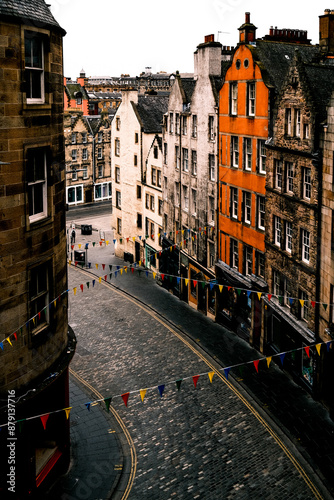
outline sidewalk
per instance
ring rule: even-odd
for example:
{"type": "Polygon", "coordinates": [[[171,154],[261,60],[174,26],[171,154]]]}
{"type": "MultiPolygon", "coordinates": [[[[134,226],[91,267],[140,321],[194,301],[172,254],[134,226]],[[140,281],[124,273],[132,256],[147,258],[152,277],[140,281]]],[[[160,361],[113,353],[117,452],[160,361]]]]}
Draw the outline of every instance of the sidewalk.
{"type": "Polygon", "coordinates": [[[48,492],[46,498],[50,500],[82,499],[89,500],[106,500],[111,498],[111,494],[119,486],[124,464],[122,448],[118,438],[114,418],[98,404],[87,410],[85,403],[96,400],[96,396],[89,394],[74,377],[70,375],[70,404],[72,408],[70,416],[71,448],[71,461],[69,470],[64,476],[60,477],[48,492]]]}

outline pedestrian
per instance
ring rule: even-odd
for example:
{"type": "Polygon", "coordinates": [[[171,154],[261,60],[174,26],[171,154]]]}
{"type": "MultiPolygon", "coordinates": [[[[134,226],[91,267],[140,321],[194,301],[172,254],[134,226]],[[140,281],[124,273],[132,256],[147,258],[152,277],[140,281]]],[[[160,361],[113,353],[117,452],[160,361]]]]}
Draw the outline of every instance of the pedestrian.
{"type": "Polygon", "coordinates": [[[71,234],[71,244],[75,244],[75,237],[76,235],[74,227],[71,234]]]}

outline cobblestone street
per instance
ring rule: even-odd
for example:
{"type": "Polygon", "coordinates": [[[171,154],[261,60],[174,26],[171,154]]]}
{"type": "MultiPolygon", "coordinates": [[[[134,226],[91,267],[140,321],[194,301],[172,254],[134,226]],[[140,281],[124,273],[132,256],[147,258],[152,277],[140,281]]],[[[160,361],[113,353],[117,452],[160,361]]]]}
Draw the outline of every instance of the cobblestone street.
{"type": "MultiPolygon", "coordinates": [[[[295,446],[248,396],[236,381],[215,374],[211,384],[208,375],[212,368],[221,369],[219,365],[187,337],[182,338],[180,333],[167,322],[163,324],[158,315],[146,311],[145,307],[98,281],[97,277],[109,273],[109,264],[122,264],[113,254],[112,244],[88,250],[88,260],[93,263],[90,276],[77,268],[69,267],[69,323],[76,333],[78,346],[71,368],[105,397],[113,396],[112,404],[124,422],[135,444],[137,459],[135,479],[128,498],[135,500],[180,498],[185,499],[282,499],[291,498],[292,491],[294,499],[332,498],[318,477],[297,450],[295,446]],[[121,395],[130,391],[127,408],[124,404],[121,395]],[[142,403],[139,389],[148,389],[142,403]],[[96,269],[93,264],[106,264],[106,270],[96,269]],[[192,376],[200,375],[195,389],[192,376]],[[157,386],[165,386],[161,397],[157,386]],[[179,391],[175,382],[181,379],[182,383],[179,391]],[[91,282],[96,278],[95,287],[91,282]]],[[[142,286],[142,300],[147,303],[158,301],[172,316],[177,299],[156,284],[151,275],[124,273],[111,281],[131,293],[141,279],[142,286]]],[[[230,350],[233,350],[233,335],[182,303],[184,319],[189,328],[219,329],[224,336],[231,336],[230,350]]],[[[81,242],[97,240],[93,233],[92,237],[79,238],[81,242]]],[[[243,344],[243,348],[251,357],[252,349],[243,344]]],[[[90,412],[93,419],[95,409],[90,412]]]]}

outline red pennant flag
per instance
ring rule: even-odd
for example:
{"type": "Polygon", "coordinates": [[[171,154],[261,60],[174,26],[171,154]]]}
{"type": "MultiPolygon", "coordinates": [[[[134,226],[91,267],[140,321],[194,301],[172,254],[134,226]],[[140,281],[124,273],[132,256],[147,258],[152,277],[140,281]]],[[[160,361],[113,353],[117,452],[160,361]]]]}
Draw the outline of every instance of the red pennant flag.
{"type": "Polygon", "coordinates": [[[195,388],[196,388],[197,382],[199,378],[199,375],[194,376],[192,377],[195,388]]]}
{"type": "Polygon", "coordinates": [[[40,321],[41,318],[41,312],[38,312],[38,317],[40,321]]]}
{"type": "Polygon", "coordinates": [[[229,286],[228,286],[228,291],[233,287],[229,286]]]}
{"type": "Polygon", "coordinates": [[[105,281],[107,281],[107,275],[104,276],[105,281]]]}
{"type": "Polygon", "coordinates": [[[80,288],[83,293],[83,284],[82,285],[81,283],[80,288]]]}
{"type": "Polygon", "coordinates": [[[128,392],[121,395],[121,396],[123,400],[126,407],[127,407],[127,404],[129,396],[130,393],[128,392]]]}
{"type": "Polygon", "coordinates": [[[159,251],[159,257],[161,257],[161,251],[159,251]]]}
{"type": "Polygon", "coordinates": [[[177,236],[179,232],[179,231],[177,229],[176,234],[177,236]]]}
{"type": "Polygon", "coordinates": [[[132,273],[134,273],[134,268],[131,268],[132,273]]]}
{"type": "Polygon", "coordinates": [[[258,369],[259,361],[261,360],[257,359],[259,360],[254,360],[253,362],[256,370],[258,374],[258,369]]]}
{"type": "Polygon", "coordinates": [[[197,283],[197,280],[194,280],[193,282],[193,286],[196,287],[197,283]]]}
{"type": "Polygon", "coordinates": [[[76,260],[75,264],[75,267],[77,267],[78,262],[76,260]]]}
{"type": "Polygon", "coordinates": [[[74,249],[74,245],[71,245],[71,249],[73,250],[74,249]]]}
{"type": "Polygon", "coordinates": [[[49,417],[49,414],[45,415],[42,415],[40,418],[42,422],[44,430],[46,429],[46,424],[49,417]]]}
{"type": "Polygon", "coordinates": [[[201,232],[201,226],[199,229],[199,232],[201,232]]]}
{"type": "Polygon", "coordinates": [[[161,278],[163,282],[164,279],[164,274],[161,274],[161,278]]]}
{"type": "Polygon", "coordinates": [[[316,302],[315,301],[311,301],[311,304],[314,309],[316,302]]]}
{"type": "Polygon", "coordinates": [[[309,358],[310,356],[310,352],[309,354],[310,347],[309,346],[305,346],[304,348],[306,353],[309,358]]]}
{"type": "Polygon", "coordinates": [[[15,340],[17,340],[17,333],[16,332],[12,335],[14,335],[15,340]]]}
{"type": "Polygon", "coordinates": [[[105,268],[105,264],[102,264],[103,271],[105,268]]]}
{"type": "Polygon", "coordinates": [[[102,241],[98,242],[100,243],[100,246],[102,246],[102,241]]]}
{"type": "Polygon", "coordinates": [[[267,296],[269,301],[271,300],[272,294],[268,294],[267,296]]]}
{"type": "Polygon", "coordinates": [[[129,237],[126,238],[127,242],[129,242],[129,237]]]}

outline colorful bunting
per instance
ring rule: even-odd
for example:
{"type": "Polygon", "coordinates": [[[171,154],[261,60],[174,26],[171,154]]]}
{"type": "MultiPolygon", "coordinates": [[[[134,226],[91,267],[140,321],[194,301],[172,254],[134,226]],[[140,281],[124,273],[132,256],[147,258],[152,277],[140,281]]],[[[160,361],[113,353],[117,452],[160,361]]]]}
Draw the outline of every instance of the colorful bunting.
{"type": "Polygon", "coordinates": [[[47,415],[43,415],[39,418],[41,419],[44,430],[46,430],[46,426],[49,416],[49,414],[45,414],[47,415]]]}
{"type": "Polygon", "coordinates": [[[261,360],[257,359],[259,360],[254,360],[253,362],[256,370],[258,374],[258,369],[259,361],[261,360]]]}
{"type": "Polygon", "coordinates": [[[127,407],[128,400],[130,393],[131,392],[128,392],[121,395],[121,396],[126,407],[127,407]]]}
{"type": "Polygon", "coordinates": [[[147,391],[147,389],[141,389],[140,392],[140,394],[142,402],[143,402],[145,396],[147,391]]]}
{"type": "Polygon", "coordinates": [[[194,385],[195,389],[196,388],[199,377],[199,375],[194,376],[192,377],[194,385]]]}
{"type": "Polygon", "coordinates": [[[162,397],[165,387],[165,385],[159,385],[158,388],[161,398],[162,397]]]}
{"type": "Polygon", "coordinates": [[[209,378],[210,382],[211,384],[213,379],[214,373],[214,372],[212,371],[208,373],[209,378]]]}

